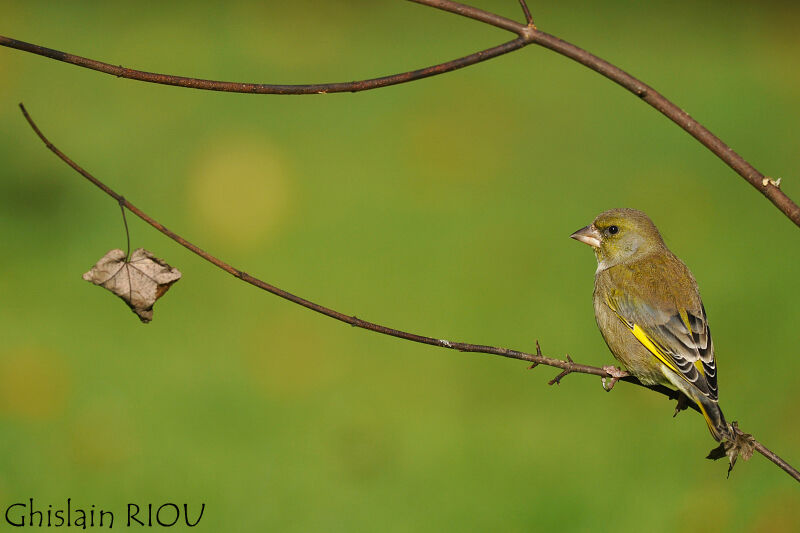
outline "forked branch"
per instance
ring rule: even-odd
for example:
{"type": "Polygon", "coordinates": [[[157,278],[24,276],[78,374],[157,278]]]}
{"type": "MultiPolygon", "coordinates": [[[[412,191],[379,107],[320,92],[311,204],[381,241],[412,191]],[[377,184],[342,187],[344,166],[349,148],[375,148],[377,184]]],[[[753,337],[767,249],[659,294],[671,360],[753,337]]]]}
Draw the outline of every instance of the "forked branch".
{"type": "Polygon", "coordinates": [[[154,73],[131,69],[75,55],[6,37],[0,35],[0,45],[25,51],[119,77],[154,83],[217,91],[264,94],[316,94],[363,91],[418,80],[463,68],[533,44],[547,48],[586,66],[620,85],[665,115],[716,155],[768,199],[795,224],[800,226],[800,207],[780,189],[780,182],[764,175],[691,116],[651,87],[610,63],[574,45],[539,30],[533,23],[533,19],[524,0],[519,1],[526,19],[525,24],[470,6],[447,0],[409,0],[416,3],[447,11],[509,31],[517,35],[512,41],[447,62],[413,71],[360,81],[303,85],[283,85],[218,81],[154,73]]]}
{"type": "MultiPolygon", "coordinates": [[[[676,400],[680,399],[680,393],[663,386],[650,386],[644,385],[632,376],[620,376],[607,369],[576,363],[567,355],[565,360],[544,356],[537,341],[535,354],[505,348],[451,341],[403,331],[360,319],[321,305],[295,295],[263,281],[228,264],[186,240],[145,213],[73,161],[50,142],[39,129],[30,116],[24,106],[20,104],[23,115],[37,135],[52,152],[76,171],[115,200],[119,205],[128,210],[174,241],[226,272],[254,286],[297,304],[352,326],[419,343],[467,352],[491,354],[531,362],[530,369],[538,365],[545,365],[561,369],[560,373],[553,379],[549,381],[549,385],[558,384],[570,373],[579,373],[595,375],[605,379],[624,381],[645,387],[676,400]]],[[[762,454],[799,482],[800,472],[755,440],[755,448],[762,454]]]]}

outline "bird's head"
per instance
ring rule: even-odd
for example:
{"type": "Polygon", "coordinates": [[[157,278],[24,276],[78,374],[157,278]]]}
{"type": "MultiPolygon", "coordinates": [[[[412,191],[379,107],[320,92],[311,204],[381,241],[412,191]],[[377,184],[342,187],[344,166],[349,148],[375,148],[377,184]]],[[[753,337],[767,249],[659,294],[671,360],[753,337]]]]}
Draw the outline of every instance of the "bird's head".
{"type": "Polygon", "coordinates": [[[648,216],[642,212],[634,209],[613,209],[604,212],[597,216],[591,224],[573,233],[570,237],[593,247],[598,263],[598,271],[629,261],[635,260],[649,253],[662,250],[665,246],[658,230],[648,216]]]}

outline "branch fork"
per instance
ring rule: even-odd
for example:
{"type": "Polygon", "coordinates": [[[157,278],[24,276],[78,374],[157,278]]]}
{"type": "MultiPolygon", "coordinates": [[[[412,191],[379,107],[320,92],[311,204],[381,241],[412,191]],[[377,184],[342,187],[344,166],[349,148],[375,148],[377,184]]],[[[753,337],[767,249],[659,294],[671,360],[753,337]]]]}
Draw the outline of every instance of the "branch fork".
{"type": "Polygon", "coordinates": [[[574,362],[568,354],[566,354],[566,359],[565,366],[564,370],[560,373],[554,378],[552,380],[548,381],[548,385],[560,385],[561,380],[565,377],[571,373],[575,371],[573,367],[574,362]]]}
{"type": "Polygon", "coordinates": [[[568,354],[566,354],[566,360],[548,358],[543,355],[540,346],[538,339],[536,342],[536,353],[525,358],[533,361],[528,370],[534,369],[540,364],[544,364],[548,366],[553,366],[564,369],[556,377],[548,381],[548,385],[560,385],[561,380],[569,374],[576,371],[576,367],[574,362],[568,354]]]}

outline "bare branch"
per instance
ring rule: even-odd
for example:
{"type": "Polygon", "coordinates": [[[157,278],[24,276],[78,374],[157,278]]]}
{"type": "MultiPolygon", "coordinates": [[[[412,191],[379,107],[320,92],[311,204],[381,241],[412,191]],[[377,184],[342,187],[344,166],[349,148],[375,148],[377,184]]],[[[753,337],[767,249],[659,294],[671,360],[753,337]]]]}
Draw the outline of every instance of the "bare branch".
{"type": "Polygon", "coordinates": [[[610,63],[586,51],[556,37],[537,30],[533,30],[532,42],[549,49],[576,61],[599,73],[628,90],[659,111],[683,129],[716,155],[768,199],[796,225],[800,226],[800,207],[781,190],[777,181],[768,179],[737,153],[687,113],[651,87],[610,63]]]}
{"type": "Polygon", "coordinates": [[[28,52],[122,78],[152,83],[204,90],[240,93],[294,95],[321,94],[364,91],[418,80],[456,70],[479,63],[521,48],[527,44],[524,40],[518,38],[500,45],[440,64],[412,71],[360,81],[294,85],[251,83],[210,80],[135,70],[40,46],[0,35],[0,45],[28,52]]]}
{"type": "MultiPolygon", "coordinates": [[[[450,341],[403,331],[360,319],[310,301],[278,288],[235,268],[191,243],[153,219],[69,158],[49,141],[39,129],[30,116],[24,106],[20,103],[20,108],[24,116],[36,134],[53,153],[84,177],[118,202],[122,206],[168,237],[219,268],[248,283],[297,304],[355,327],[419,343],[468,352],[491,354],[531,362],[531,369],[540,364],[562,369],[561,373],[547,383],[558,384],[567,375],[574,372],[599,376],[603,378],[615,378],[647,388],[676,400],[682,395],[678,392],[660,385],[644,385],[632,376],[621,376],[616,371],[575,363],[568,354],[565,360],[547,357],[542,354],[538,341],[536,343],[536,355],[506,348],[450,341]]],[[[800,482],[800,472],[755,440],[755,447],[763,455],[800,482]]],[[[699,412],[698,408],[692,404],[692,408],[699,412]]]]}
{"type": "Polygon", "coordinates": [[[800,481],[800,472],[799,472],[780,457],[761,443],[756,440],[755,443],[755,449],[761,454],[798,481],[800,481]]]}
{"type": "Polygon", "coordinates": [[[547,48],[586,66],[622,86],[665,115],[710,150],[768,199],[796,225],[800,227],[800,207],[780,189],[780,183],[765,176],[692,117],[651,87],[610,63],[576,46],[537,29],[523,0],[521,2],[528,24],[519,23],[496,14],[449,0],[409,0],[416,3],[450,12],[515,33],[519,37],[504,44],[444,63],[414,71],[361,81],[306,85],[281,85],[217,81],[153,73],[130,69],[94,60],[6,37],[0,35],[0,45],[21,50],[120,77],[148,82],[192,88],[219,91],[264,94],[316,94],[363,91],[417,80],[463,68],[533,44],[547,48]]]}
{"type": "Polygon", "coordinates": [[[548,385],[560,385],[561,380],[569,374],[575,371],[572,367],[572,363],[575,363],[567,353],[566,357],[568,365],[565,369],[554,378],[548,381],[548,385]]]}
{"type": "Polygon", "coordinates": [[[526,35],[527,26],[512,20],[484,10],[449,0],[409,0],[409,1],[456,14],[506,30],[516,34],[522,37],[526,35]]]}

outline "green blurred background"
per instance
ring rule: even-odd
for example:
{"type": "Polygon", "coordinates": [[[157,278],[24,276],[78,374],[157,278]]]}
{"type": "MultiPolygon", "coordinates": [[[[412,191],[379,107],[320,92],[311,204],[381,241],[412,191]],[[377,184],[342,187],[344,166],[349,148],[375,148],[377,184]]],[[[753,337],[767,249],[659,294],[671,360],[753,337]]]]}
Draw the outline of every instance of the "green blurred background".
{"type": "MultiPolygon", "coordinates": [[[[595,261],[589,249],[567,237],[607,207],[628,206],[647,211],[699,281],[715,337],[724,412],[789,461],[800,464],[800,403],[798,229],[723,163],[658,113],[600,76],[549,51],[531,47],[477,66],[423,81],[357,94],[289,97],[202,92],[123,80],[9,49],[0,49],[0,231],[3,235],[0,298],[0,504],[35,499],[37,506],[72,504],[113,510],[122,528],[126,503],[208,505],[199,529],[210,531],[640,531],[792,531],[797,529],[797,483],[760,456],[738,466],[728,481],[724,464],[703,459],[714,444],[700,418],[690,411],[672,419],[672,402],[626,384],[606,395],[597,378],[573,374],[559,388],[545,385],[557,372],[495,357],[431,348],[351,328],[254,289],[214,268],[139,221],[129,218],[134,247],[146,247],[180,269],[185,277],[156,305],[154,322],[144,326],[119,300],[80,279],[99,256],[125,243],[118,206],[50,154],[33,135],[15,105],[22,100],[49,138],[67,154],[165,225],[239,268],[297,294],[365,319],[432,336],[530,350],[538,338],[546,354],[600,366],[613,361],[594,324],[591,297],[595,261]]],[[[283,83],[342,81],[386,75],[447,60],[511,39],[500,30],[406,1],[350,2],[1,2],[0,34],[129,67],[213,79],[283,83]]],[[[800,68],[800,7],[786,3],[612,2],[534,2],[531,6],[538,26],[607,59],[651,84],[703,123],[796,199],[800,198],[800,68]]],[[[475,4],[521,21],[516,0],[495,0],[475,4]]]]}

